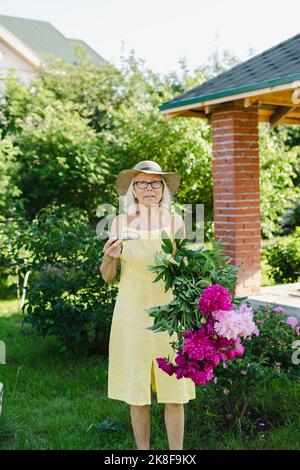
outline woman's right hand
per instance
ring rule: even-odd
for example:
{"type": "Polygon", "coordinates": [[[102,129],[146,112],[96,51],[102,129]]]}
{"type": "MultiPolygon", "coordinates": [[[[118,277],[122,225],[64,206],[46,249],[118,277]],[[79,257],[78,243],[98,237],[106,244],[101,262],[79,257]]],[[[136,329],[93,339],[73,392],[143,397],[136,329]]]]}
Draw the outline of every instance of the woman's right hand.
{"type": "Polygon", "coordinates": [[[103,248],[104,252],[104,256],[108,259],[117,259],[120,257],[122,250],[122,240],[121,238],[116,241],[116,240],[112,238],[107,240],[103,248]]]}

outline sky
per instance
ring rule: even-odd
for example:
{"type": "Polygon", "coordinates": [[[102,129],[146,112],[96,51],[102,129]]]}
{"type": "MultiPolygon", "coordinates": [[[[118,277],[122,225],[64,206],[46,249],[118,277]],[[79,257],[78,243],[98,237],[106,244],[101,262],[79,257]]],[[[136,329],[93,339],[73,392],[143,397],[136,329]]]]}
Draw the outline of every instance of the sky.
{"type": "Polygon", "coordinates": [[[139,0],[0,0],[0,14],[48,21],[67,37],[82,39],[98,52],[102,57],[118,66],[121,62],[121,56],[127,56],[133,49],[136,57],[145,61],[144,66],[158,73],[164,74],[181,69],[179,62],[184,57],[188,68],[192,70],[207,62],[208,58],[216,49],[229,51],[242,60],[249,58],[249,49],[257,54],[295,35],[300,33],[300,0],[294,0],[139,0]]]}

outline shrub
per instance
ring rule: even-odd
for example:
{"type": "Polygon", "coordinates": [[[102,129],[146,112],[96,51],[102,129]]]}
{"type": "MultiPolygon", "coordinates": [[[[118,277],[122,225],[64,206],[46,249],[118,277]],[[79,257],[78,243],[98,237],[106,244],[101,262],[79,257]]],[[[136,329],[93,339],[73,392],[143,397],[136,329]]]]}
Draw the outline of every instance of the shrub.
{"type": "MultiPolygon", "coordinates": [[[[218,399],[214,404],[220,413],[219,417],[222,423],[239,429],[247,420],[247,411],[249,406],[254,408],[253,404],[255,400],[256,391],[265,383],[271,384],[274,379],[283,381],[288,385],[290,380],[296,381],[300,386],[300,369],[298,364],[292,360],[295,346],[294,341],[300,340],[299,329],[293,327],[286,323],[287,319],[285,313],[268,306],[261,306],[254,311],[254,320],[260,331],[259,335],[242,341],[245,348],[244,355],[235,359],[235,361],[229,361],[229,366],[226,362],[226,367],[221,366],[217,368],[214,390],[218,399]]],[[[273,417],[269,415],[268,420],[272,423],[273,417]]]]}
{"type": "Polygon", "coordinates": [[[300,276],[300,227],[296,227],[294,234],[290,236],[287,240],[280,240],[274,245],[269,247],[264,251],[262,252],[262,256],[266,259],[270,267],[268,275],[277,283],[282,283],[297,282],[300,276]]]}
{"type": "Polygon", "coordinates": [[[282,219],[281,225],[282,227],[282,233],[284,234],[288,234],[294,231],[296,227],[300,227],[300,201],[298,201],[293,207],[289,209],[283,214],[282,219]]]}
{"type": "Polygon", "coordinates": [[[54,205],[42,210],[38,216],[15,241],[27,249],[28,255],[22,266],[23,277],[26,271],[30,271],[28,291],[24,308],[24,323],[30,323],[42,335],[56,335],[61,341],[61,351],[70,350],[77,353],[85,352],[107,354],[109,333],[112,312],[115,299],[116,289],[115,285],[107,285],[103,280],[99,270],[103,243],[87,226],[87,216],[85,211],[77,209],[70,209],[63,205],[59,207],[54,205]]]}

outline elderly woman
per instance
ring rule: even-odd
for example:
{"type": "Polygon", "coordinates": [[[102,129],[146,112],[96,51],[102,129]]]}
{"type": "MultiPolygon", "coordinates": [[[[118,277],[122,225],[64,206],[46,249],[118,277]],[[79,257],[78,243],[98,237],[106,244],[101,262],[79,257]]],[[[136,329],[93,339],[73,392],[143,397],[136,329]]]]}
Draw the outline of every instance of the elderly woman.
{"type": "Polygon", "coordinates": [[[124,401],[129,404],[133,431],[138,450],[149,449],[150,437],[150,417],[151,391],[157,394],[157,403],[165,403],[165,422],[170,450],[181,450],[183,446],[184,430],[184,409],[183,404],[195,398],[195,384],[188,378],[177,379],[175,375],[170,376],[157,367],[156,357],[169,357],[173,359],[173,350],[169,341],[176,341],[176,335],[170,337],[167,332],[154,332],[148,329],[154,321],[145,310],[153,306],[164,305],[170,302],[174,297],[170,291],[165,292],[163,279],[153,283],[156,274],[147,269],[147,265],[156,265],[155,252],[161,249],[161,232],[165,230],[174,243],[174,235],[179,228],[186,238],[184,223],[179,215],[171,215],[170,208],[172,198],[179,189],[180,180],[179,173],[163,171],[157,163],[152,161],[142,161],[130,169],[121,171],[116,180],[115,186],[119,195],[125,197],[125,213],[115,217],[112,223],[110,236],[104,246],[104,254],[101,270],[103,278],[106,282],[112,282],[116,275],[119,261],[121,265],[120,283],[111,325],[109,348],[108,398],[124,401]],[[125,237],[127,233],[131,233],[131,238],[125,237]]]}

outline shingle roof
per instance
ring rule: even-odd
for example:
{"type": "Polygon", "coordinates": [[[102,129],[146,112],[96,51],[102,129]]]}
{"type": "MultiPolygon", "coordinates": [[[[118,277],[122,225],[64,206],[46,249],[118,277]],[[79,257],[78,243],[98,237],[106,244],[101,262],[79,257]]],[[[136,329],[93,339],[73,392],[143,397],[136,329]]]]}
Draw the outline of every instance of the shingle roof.
{"type": "MultiPolygon", "coordinates": [[[[73,40],[67,38],[51,24],[49,22],[16,17],[0,15],[0,23],[7,29],[22,41],[30,48],[39,55],[41,59],[47,55],[50,55],[64,60],[71,63],[78,64],[78,58],[76,57],[73,45],[73,40]]],[[[86,45],[94,53],[92,54],[93,60],[97,58],[97,63],[102,60],[103,61],[102,57],[86,45]]]]}
{"type": "Polygon", "coordinates": [[[177,96],[173,99],[160,105],[159,109],[163,110],[220,97],[227,96],[248,91],[285,83],[300,79],[300,34],[296,35],[232,68],[196,87],[177,96]]]}

